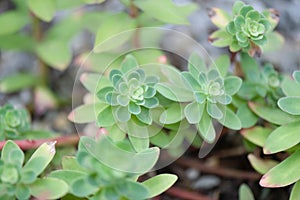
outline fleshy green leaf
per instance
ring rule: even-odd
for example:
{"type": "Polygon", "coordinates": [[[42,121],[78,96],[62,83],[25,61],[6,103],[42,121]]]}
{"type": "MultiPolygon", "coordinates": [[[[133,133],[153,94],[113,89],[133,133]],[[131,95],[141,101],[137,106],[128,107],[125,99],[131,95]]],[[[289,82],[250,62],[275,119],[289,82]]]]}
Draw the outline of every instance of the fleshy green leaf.
{"type": "Polygon", "coordinates": [[[150,195],[143,198],[152,198],[162,193],[172,186],[176,181],[177,180],[177,176],[172,174],[160,174],[143,182],[142,184],[146,186],[149,190],[150,191],[150,195]]]}
{"type": "Polygon", "coordinates": [[[121,69],[124,74],[129,72],[135,68],[139,67],[138,66],[137,60],[133,56],[129,54],[129,55],[126,56],[121,65],[121,69]]]}
{"type": "Polygon", "coordinates": [[[224,81],[224,85],[226,94],[231,95],[231,96],[238,92],[242,84],[242,79],[241,79],[238,77],[232,76],[228,76],[230,77],[226,77],[224,81]]]}
{"type": "Polygon", "coordinates": [[[146,187],[142,184],[141,183],[127,180],[125,183],[118,184],[116,188],[116,191],[121,195],[126,197],[130,199],[143,199],[146,197],[144,196],[149,196],[149,192],[147,187],[146,187]]]}
{"type": "Polygon", "coordinates": [[[170,0],[161,0],[158,5],[152,2],[154,1],[149,0],[145,0],[141,1],[137,0],[133,0],[134,4],[148,15],[158,20],[166,23],[175,24],[189,24],[188,20],[187,19],[188,15],[190,14],[197,9],[196,5],[195,4],[191,4],[183,6],[177,6],[170,0]]]}
{"type": "MultiPolygon", "coordinates": [[[[47,39],[49,40],[44,41],[37,46],[36,52],[41,59],[46,62],[49,66],[61,71],[65,70],[68,66],[70,63],[72,59],[72,53],[70,48],[67,42],[58,40],[55,40],[51,38],[47,39]]],[[[37,1],[41,2],[38,0],[37,0],[37,1]]]]}
{"type": "Polygon", "coordinates": [[[51,21],[55,13],[55,3],[57,3],[53,0],[42,0],[44,1],[36,0],[27,0],[27,3],[31,11],[38,17],[44,21],[48,22],[51,21]]]}
{"type": "Polygon", "coordinates": [[[80,76],[80,80],[81,82],[84,86],[90,93],[95,94],[101,89],[106,87],[111,86],[111,84],[107,77],[103,76],[102,74],[94,73],[84,73],[80,76]]]}
{"type": "Polygon", "coordinates": [[[261,186],[266,187],[272,188],[283,187],[291,184],[299,180],[300,178],[299,168],[300,156],[300,151],[297,151],[287,158],[281,162],[269,171],[261,178],[260,183],[261,186]]]}
{"type": "Polygon", "coordinates": [[[188,102],[193,100],[193,93],[190,91],[184,88],[177,87],[172,84],[166,83],[160,83],[156,85],[156,87],[157,91],[165,97],[176,102],[188,102]]]}
{"type": "Polygon", "coordinates": [[[37,179],[34,183],[29,186],[30,188],[31,194],[35,197],[39,199],[58,199],[63,196],[68,192],[69,188],[67,184],[63,181],[55,178],[51,178],[47,177],[48,178],[41,179],[37,179]]]}
{"type": "Polygon", "coordinates": [[[21,167],[24,161],[24,154],[17,144],[10,140],[8,140],[5,144],[1,153],[1,161],[2,159],[5,163],[9,163],[17,165],[19,167],[21,167]]]}
{"type": "Polygon", "coordinates": [[[236,130],[240,130],[241,128],[241,122],[237,115],[230,109],[225,106],[222,106],[224,107],[219,109],[223,112],[223,116],[222,118],[218,120],[221,124],[231,129],[236,130]]]}
{"type": "Polygon", "coordinates": [[[172,124],[177,122],[183,119],[184,117],[183,111],[183,107],[182,105],[177,103],[174,103],[162,113],[160,117],[160,122],[164,124],[172,124]]]}
{"type": "Polygon", "coordinates": [[[68,119],[73,122],[78,123],[85,123],[94,122],[97,120],[98,112],[100,112],[107,107],[107,104],[102,103],[98,103],[96,104],[84,104],[76,108],[69,114],[68,119]]]}
{"type": "Polygon", "coordinates": [[[65,182],[69,185],[72,185],[77,179],[81,179],[86,177],[89,174],[80,171],[70,170],[56,170],[52,172],[51,173],[48,177],[56,178],[61,180],[65,182]]]}
{"type": "Polygon", "coordinates": [[[243,105],[238,106],[237,113],[236,113],[242,124],[242,128],[248,128],[254,126],[258,120],[257,114],[256,116],[250,109],[247,104],[248,103],[241,104],[243,105]]]}
{"type": "Polygon", "coordinates": [[[126,122],[130,119],[131,115],[129,112],[127,107],[124,107],[120,106],[116,108],[115,112],[115,116],[118,121],[122,122],[126,122]]]}
{"type": "Polygon", "coordinates": [[[188,63],[188,69],[191,74],[196,78],[198,78],[200,72],[202,71],[206,71],[206,67],[205,63],[201,57],[202,56],[198,55],[195,51],[194,54],[193,52],[189,58],[188,63]]]}
{"type": "Polygon", "coordinates": [[[299,117],[292,115],[291,115],[280,110],[280,109],[268,107],[269,106],[264,106],[250,102],[249,101],[249,106],[253,112],[259,116],[260,117],[272,123],[279,125],[281,125],[296,121],[300,119],[299,117]]]}
{"type": "Polygon", "coordinates": [[[278,164],[278,162],[274,160],[268,159],[262,159],[257,157],[253,154],[249,154],[248,157],[248,159],[250,163],[255,170],[261,174],[264,174],[272,168],[278,164]]]}
{"type": "Polygon", "coordinates": [[[204,111],[201,119],[198,125],[198,129],[202,138],[207,142],[210,143],[214,142],[214,141],[216,137],[215,129],[214,129],[211,117],[208,115],[206,111],[204,111]]]}
{"type": "Polygon", "coordinates": [[[113,15],[104,20],[97,32],[95,41],[94,50],[95,52],[99,52],[108,51],[116,48],[122,45],[127,41],[128,41],[134,32],[133,31],[125,32],[124,31],[130,30],[136,27],[136,23],[135,20],[128,16],[128,14],[124,13],[120,13],[113,15]]]}
{"type": "Polygon", "coordinates": [[[251,128],[247,129],[243,129],[241,132],[241,133],[243,136],[244,137],[251,142],[261,147],[263,147],[265,143],[265,142],[272,131],[272,129],[256,126],[256,127],[251,128]]]}
{"type": "Polygon", "coordinates": [[[300,121],[296,121],[279,127],[272,132],[267,139],[264,146],[264,153],[266,154],[270,154],[275,153],[286,150],[294,146],[300,142],[299,130],[300,128],[300,121]]]}
{"type": "Polygon", "coordinates": [[[299,84],[300,82],[300,71],[294,71],[293,73],[293,77],[299,84]]]}
{"type": "Polygon", "coordinates": [[[91,185],[86,178],[80,178],[82,179],[78,179],[71,185],[70,192],[70,193],[75,195],[76,196],[80,197],[84,197],[88,196],[92,194],[95,194],[99,189],[99,188],[93,185],[91,185]]]}
{"type": "Polygon", "coordinates": [[[22,73],[18,73],[4,78],[0,81],[0,91],[6,93],[16,92],[24,89],[32,87],[38,84],[39,82],[39,80],[35,75],[31,74],[22,73]]]}
{"type": "Polygon", "coordinates": [[[289,200],[296,200],[300,199],[300,181],[297,181],[294,185],[292,190],[291,193],[289,200]]]}
{"type": "Polygon", "coordinates": [[[207,109],[206,110],[209,115],[213,118],[215,119],[219,119],[223,118],[223,114],[217,105],[214,103],[207,102],[206,107],[207,109]]]}
{"type": "Polygon", "coordinates": [[[189,123],[194,124],[198,124],[202,116],[202,114],[205,109],[205,104],[199,104],[195,101],[189,104],[184,108],[184,112],[185,116],[189,123]]]}
{"type": "Polygon", "coordinates": [[[32,155],[25,165],[22,170],[25,171],[32,171],[37,175],[41,174],[51,161],[53,158],[55,154],[55,142],[49,142],[47,143],[43,143],[32,155]]]}
{"type": "Polygon", "coordinates": [[[136,137],[129,135],[129,139],[132,145],[137,152],[140,152],[146,150],[148,147],[149,149],[149,137],[136,137]]]}
{"type": "Polygon", "coordinates": [[[210,18],[212,22],[213,23],[219,28],[225,28],[227,24],[231,21],[231,17],[230,16],[227,12],[221,9],[217,8],[211,8],[208,13],[210,18]]]}
{"type": "Polygon", "coordinates": [[[214,64],[215,64],[219,72],[222,77],[225,77],[227,73],[230,66],[230,59],[228,55],[223,55],[219,57],[215,60],[214,59],[214,64]]]}
{"type": "Polygon", "coordinates": [[[108,127],[113,125],[114,123],[115,125],[115,120],[114,115],[113,115],[111,106],[106,107],[103,111],[102,111],[98,114],[97,121],[97,125],[100,127],[108,127]]]}
{"type": "Polygon", "coordinates": [[[141,112],[137,115],[136,115],[139,120],[144,123],[149,125],[152,124],[151,112],[150,114],[149,109],[142,107],[141,108],[141,112]]]}
{"type": "Polygon", "coordinates": [[[131,152],[121,148],[117,146],[105,137],[101,137],[101,141],[95,142],[92,138],[86,137],[81,137],[82,143],[93,156],[94,157],[106,165],[118,170],[133,173],[142,174],[149,171],[153,167],[156,162],[158,158],[159,153],[159,149],[155,147],[154,148],[150,148],[144,151],[137,153],[131,152]],[[107,151],[108,148],[111,151],[107,151]],[[105,154],[102,152],[106,152],[105,154]]]}
{"type": "Polygon", "coordinates": [[[16,33],[18,31],[23,27],[24,27],[29,20],[27,16],[20,12],[16,11],[6,11],[8,12],[1,13],[0,18],[1,29],[0,30],[0,35],[4,35],[6,36],[10,34],[16,33]]]}
{"type": "Polygon", "coordinates": [[[246,184],[242,184],[239,189],[239,200],[255,200],[254,196],[251,190],[246,184]]]}
{"type": "Polygon", "coordinates": [[[300,97],[282,97],[284,98],[280,98],[278,102],[278,106],[284,111],[292,115],[300,115],[300,97]]]}
{"type": "Polygon", "coordinates": [[[299,87],[300,89],[300,84],[293,80],[289,77],[284,77],[283,81],[282,82],[282,87],[283,93],[287,96],[300,96],[300,92],[299,87]]]}

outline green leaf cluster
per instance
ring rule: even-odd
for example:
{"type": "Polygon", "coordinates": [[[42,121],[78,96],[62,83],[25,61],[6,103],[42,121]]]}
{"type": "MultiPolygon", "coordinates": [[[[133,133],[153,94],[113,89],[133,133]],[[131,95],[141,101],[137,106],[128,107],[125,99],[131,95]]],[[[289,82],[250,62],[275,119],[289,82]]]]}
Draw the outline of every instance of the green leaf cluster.
{"type": "Polygon", "coordinates": [[[26,109],[20,108],[22,109],[15,109],[12,105],[8,104],[4,105],[5,106],[0,107],[0,142],[1,140],[10,139],[20,139],[22,136],[22,132],[24,132],[30,130],[30,125],[31,127],[30,121],[30,117],[26,109]]]}
{"type": "Polygon", "coordinates": [[[148,151],[144,153],[136,154],[127,140],[122,142],[114,143],[107,137],[103,136],[97,141],[88,137],[83,137],[80,139],[78,151],[76,157],[65,157],[63,161],[63,169],[61,170],[53,171],[49,176],[61,179],[68,183],[69,187],[69,193],[74,197],[93,199],[105,199],[109,200],[113,199],[120,200],[137,200],[148,199],[160,194],[171,186],[176,181],[177,177],[169,174],[162,174],[154,177],[143,182],[138,182],[137,180],[139,176],[146,172],[156,163],[159,152],[155,149],[153,149],[153,154],[148,151]],[[123,164],[130,167],[125,171],[121,170],[123,164]],[[143,169],[143,173],[138,173],[139,169],[143,169]],[[140,162],[144,159],[147,163],[140,162]],[[112,166],[107,162],[112,162],[112,166]],[[137,156],[139,158],[134,161],[134,160],[137,156]],[[153,159],[150,158],[152,154],[153,159]],[[152,159],[151,163],[148,162],[152,159]]]}
{"type": "Polygon", "coordinates": [[[220,29],[211,34],[210,40],[214,46],[220,47],[224,47],[228,46],[231,52],[237,52],[239,51],[248,52],[248,54],[252,56],[256,54],[261,55],[261,49],[267,42],[269,36],[272,32],[279,20],[275,20],[270,17],[270,10],[265,11],[261,13],[257,11],[251,6],[246,4],[241,1],[236,1],[233,6],[232,11],[232,15],[228,14],[227,12],[217,8],[212,8],[210,15],[212,22],[220,29]]]}
{"type": "Polygon", "coordinates": [[[40,146],[32,155],[27,162],[23,166],[24,158],[24,154],[22,150],[14,142],[9,140],[5,144],[3,148],[1,153],[0,166],[0,199],[30,199],[31,195],[37,198],[48,199],[54,199],[59,198],[63,196],[67,193],[68,187],[65,182],[55,178],[39,178],[39,176],[45,169],[51,161],[55,153],[55,143],[45,143],[40,146]]]}

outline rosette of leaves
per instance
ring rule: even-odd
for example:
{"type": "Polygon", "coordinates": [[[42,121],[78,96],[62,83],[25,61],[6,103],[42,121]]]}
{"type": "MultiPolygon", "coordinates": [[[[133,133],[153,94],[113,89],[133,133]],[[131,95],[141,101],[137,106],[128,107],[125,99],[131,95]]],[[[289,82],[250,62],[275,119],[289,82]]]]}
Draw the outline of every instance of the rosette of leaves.
{"type": "MultiPolygon", "coordinates": [[[[131,115],[135,116],[142,122],[149,125],[152,123],[151,115],[150,114],[149,109],[157,107],[159,105],[159,101],[155,96],[156,92],[155,85],[159,81],[158,77],[154,76],[146,76],[144,70],[138,67],[138,63],[134,57],[128,54],[125,59],[121,66],[121,69],[114,69],[110,72],[109,76],[112,86],[102,88],[97,94],[98,98],[103,101],[110,105],[107,109],[112,109],[115,117],[116,122],[127,122],[131,119],[131,115]]],[[[101,124],[102,117],[107,117],[100,113],[98,117],[98,121],[101,125],[105,127],[105,124],[101,124]]]]}
{"type": "Polygon", "coordinates": [[[63,169],[52,172],[49,176],[65,180],[69,185],[69,194],[70,198],[78,197],[96,200],[97,199],[136,200],[148,199],[158,195],[170,187],[177,179],[176,175],[166,174],[162,174],[149,179],[143,182],[138,182],[137,180],[139,176],[152,168],[157,160],[159,151],[158,148],[152,148],[140,153],[135,153],[128,140],[120,142],[114,143],[104,135],[98,141],[88,137],[81,137],[79,144],[78,152],[76,157],[65,157],[63,161],[63,169]]]}
{"type": "Polygon", "coordinates": [[[8,104],[0,108],[0,140],[9,139],[15,139],[20,138],[22,132],[30,130],[30,118],[28,112],[24,109],[16,109],[11,105],[8,104]]]}
{"type": "Polygon", "coordinates": [[[211,42],[214,46],[223,47],[229,46],[231,52],[236,52],[241,50],[248,53],[252,56],[256,54],[260,55],[262,47],[267,43],[268,37],[272,37],[273,38],[274,34],[270,35],[270,34],[278,23],[278,17],[276,16],[272,17],[275,11],[273,10],[267,10],[262,13],[258,12],[251,5],[247,5],[240,1],[236,1],[233,6],[231,15],[224,11],[220,9],[216,8],[212,8],[209,14],[213,23],[219,27],[220,29],[214,32],[210,37],[211,42]]]}
{"type": "Polygon", "coordinates": [[[241,67],[245,78],[241,87],[238,93],[235,97],[233,103],[238,108],[237,113],[242,123],[242,128],[248,128],[256,124],[258,117],[251,110],[248,105],[248,101],[263,103],[267,106],[273,107],[277,107],[277,103],[278,99],[284,95],[282,91],[281,87],[283,76],[278,73],[270,63],[265,64],[263,67],[260,67],[257,62],[246,53],[241,53],[241,67]]]}
{"type": "MultiPolygon", "coordinates": [[[[219,58],[217,62],[217,68],[212,67],[208,70],[203,61],[198,55],[194,54],[189,59],[188,71],[180,73],[185,84],[185,90],[190,91],[186,95],[186,99],[191,99],[188,101],[180,101],[185,103],[185,106],[182,115],[186,117],[187,121],[191,124],[196,124],[197,127],[202,137],[206,141],[212,143],[215,139],[216,135],[213,123],[213,118],[225,126],[232,129],[237,130],[241,128],[241,122],[234,112],[228,106],[232,101],[232,96],[237,93],[243,81],[239,77],[231,76],[226,76],[229,65],[229,58],[226,56],[219,58]],[[220,72],[218,71],[218,67],[220,67],[220,72]],[[223,62],[225,66],[221,66],[223,62]]],[[[175,89],[173,92],[176,93],[175,89]]]]}
{"type": "Polygon", "coordinates": [[[7,141],[5,144],[1,153],[0,166],[0,199],[30,199],[31,195],[39,199],[56,199],[61,197],[66,194],[68,190],[68,186],[65,182],[55,178],[37,178],[44,170],[51,161],[55,153],[54,143],[45,143],[40,146],[33,154],[29,159],[23,167],[24,158],[24,154],[22,150],[12,141],[7,141]]]}

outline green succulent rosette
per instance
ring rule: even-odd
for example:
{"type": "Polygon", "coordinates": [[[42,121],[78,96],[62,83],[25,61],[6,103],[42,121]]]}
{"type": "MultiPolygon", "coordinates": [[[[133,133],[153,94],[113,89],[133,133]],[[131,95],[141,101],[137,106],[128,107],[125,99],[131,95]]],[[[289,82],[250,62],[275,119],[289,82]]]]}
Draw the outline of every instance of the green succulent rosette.
{"type": "Polygon", "coordinates": [[[30,130],[30,118],[28,112],[24,109],[16,109],[11,105],[7,104],[2,107],[0,107],[0,140],[9,139],[16,139],[20,138],[22,132],[30,130]]]}
{"type": "Polygon", "coordinates": [[[246,5],[242,2],[238,1],[233,5],[233,10],[234,14],[233,19],[226,27],[228,33],[234,37],[230,45],[230,50],[235,52],[241,49],[247,51],[254,45],[263,46],[267,41],[266,35],[271,29],[271,24],[265,16],[254,9],[252,6],[246,5]]]}
{"type": "Polygon", "coordinates": [[[276,11],[271,9],[266,10],[261,13],[256,10],[251,6],[244,3],[240,1],[236,1],[233,6],[231,15],[222,9],[216,8],[211,8],[209,15],[212,21],[219,29],[211,34],[209,38],[213,45],[219,47],[229,47],[231,52],[237,52],[239,51],[248,52],[249,55],[253,56],[256,54],[260,55],[263,48],[269,49],[274,44],[268,43],[268,40],[275,41],[279,44],[283,42],[281,37],[278,33],[272,32],[278,23],[279,19],[276,11]]]}
{"type": "Polygon", "coordinates": [[[139,121],[146,124],[150,125],[152,122],[151,115],[149,109],[157,107],[159,103],[158,99],[155,97],[156,93],[155,84],[158,84],[159,78],[155,76],[146,76],[144,70],[138,67],[138,63],[134,57],[130,55],[127,55],[120,69],[113,69],[109,74],[109,79],[112,85],[107,87],[102,88],[97,94],[98,98],[102,101],[106,102],[112,110],[115,117],[115,120],[122,123],[127,122],[131,119],[132,115],[136,116],[139,121]]]}

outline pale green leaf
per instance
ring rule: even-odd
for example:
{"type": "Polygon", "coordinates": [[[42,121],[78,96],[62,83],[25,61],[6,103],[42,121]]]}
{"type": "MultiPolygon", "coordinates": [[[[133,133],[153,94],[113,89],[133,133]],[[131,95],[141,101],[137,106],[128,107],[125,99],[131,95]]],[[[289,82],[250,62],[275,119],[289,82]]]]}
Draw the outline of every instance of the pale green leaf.
{"type": "Polygon", "coordinates": [[[299,83],[294,80],[293,80],[289,77],[284,77],[282,82],[281,85],[283,92],[286,96],[298,96],[299,98],[300,94],[300,83],[299,83]]]}
{"type": "Polygon", "coordinates": [[[300,121],[296,121],[279,127],[272,132],[267,139],[264,146],[264,153],[267,154],[271,154],[286,150],[296,145],[300,142],[300,137],[299,133],[300,127],[300,121]]]}
{"type": "Polygon", "coordinates": [[[292,190],[290,196],[289,200],[299,200],[300,198],[300,181],[297,181],[294,185],[292,190]]]}
{"type": "Polygon", "coordinates": [[[218,120],[224,126],[234,130],[240,130],[241,128],[241,122],[237,115],[230,109],[225,106],[224,106],[219,109],[223,112],[223,116],[222,118],[218,120]]]}
{"type": "Polygon", "coordinates": [[[72,59],[72,53],[70,48],[68,42],[57,40],[55,40],[51,38],[48,39],[38,44],[36,51],[36,52],[41,59],[46,62],[49,66],[62,71],[66,69],[70,63],[72,59]]]}
{"type": "Polygon", "coordinates": [[[202,116],[202,114],[205,109],[205,104],[199,104],[195,101],[189,104],[184,108],[184,112],[185,116],[189,123],[194,124],[198,124],[202,116]]]}
{"type": "Polygon", "coordinates": [[[133,31],[127,31],[136,28],[136,24],[135,20],[131,18],[128,14],[122,12],[111,16],[104,20],[97,32],[95,41],[94,50],[95,52],[99,52],[108,51],[118,47],[122,45],[127,41],[128,41],[134,32],[133,31]]]}
{"type": "Polygon", "coordinates": [[[6,77],[1,80],[0,81],[0,91],[6,93],[16,92],[24,89],[32,87],[38,84],[39,82],[39,81],[38,77],[32,74],[22,73],[18,73],[10,76],[6,77]]]}
{"type": "Polygon", "coordinates": [[[242,184],[239,189],[239,200],[255,200],[254,196],[251,190],[246,184],[242,184]]]}
{"type": "Polygon", "coordinates": [[[215,61],[214,59],[214,64],[215,64],[218,70],[219,74],[223,77],[225,77],[227,75],[230,65],[230,59],[228,55],[221,55],[223,56],[219,56],[215,61]]]}
{"type": "Polygon", "coordinates": [[[44,21],[48,22],[51,21],[54,16],[56,7],[56,1],[54,0],[42,0],[44,1],[38,0],[27,0],[27,3],[30,9],[36,16],[44,21]]]}
{"type": "Polygon", "coordinates": [[[201,119],[198,125],[198,129],[201,137],[207,142],[209,143],[213,143],[216,137],[215,129],[214,128],[211,117],[209,116],[207,112],[203,112],[202,118],[201,119]]]}
{"type": "Polygon", "coordinates": [[[298,116],[291,115],[277,108],[274,108],[253,103],[254,102],[249,102],[249,106],[253,112],[263,119],[264,119],[272,123],[279,125],[281,125],[300,120],[300,117],[298,116]]]}
{"type": "Polygon", "coordinates": [[[261,174],[264,174],[272,168],[278,164],[278,162],[274,160],[268,159],[262,159],[257,157],[253,154],[249,154],[248,157],[248,159],[251,165],[255,170],[261,174]]]}
{"type": "Polygon", "coordinates": [[[1,155],[1,160],[8,164],[8,163],[17,165],[18,167],[22,167],[24,160],[24,154],[17,144],[10,140],[8,140],[5,144],[2,150],[1,155]]]}
{"type": "Polygon", "coordinates": [[[242,79],[238,77],[232,76],[228,76],[230,77],[226,77],[224,81],[224,86],[226,94],[231,95],[231,96],[237,93],[239,90],[242,84],[242,79]]]}
{"type": "Polygon", "coordinates": [[[148,0],[142,0],[144,1],[137,0],[133,0],[134,4],[148,15],[156,19],[166,23],[175,24],[189,24],[189,23],[187,19],[188,15],[189,15],[197,9],[196,5],[195,4],[191,4],[183,6],[177,6],[171,1],[173,0],[160,0],[159,4],[155,3],[152,2],[154,1],[148,0]]]}
{"type": "Polygon", "coordinates": [[[272,129],[262,127],[258,126],[255,127],[241,130],[241,133],[243,136],[244,137],[251,142],[261,147],[263,147],[265,144],[265,142],[272,131],[272,129]]]}
{"type": "Polygon", "coordinates": [[[105,109],[107,106],[107,104],[103,103],[96,103],[94,104],[84,104],[76,108],[68,115],[68,119],[73,122],[78,123],[88,123],[97,121],[97,119],[98,113],[105,109]]]}
{"type": "Polygon", "coordinates": [[[7,35],[15,33],[25,26],[29,21],[28,17],[22,13],[17,11],[8,11],[1,14],[0,15],[0,25],[1,23],[0,35],[7,35]]]}
{"type": "Polygon", "coordinates": [[[176,102],[187,102],[192,101],[194,96],[192,92],[184,88],[181,88],[169,83],[158,83],[156,86],[156,90],[165,97],[176,102]]]}
{"type": "Polygon", "coordinates": [[[35,197],[39,199],[58,199],[63,196],[66,195],[69,189],[68,184],[63,181],[56,178],[54,178],[46,177],[48,178],[38,179],[28,187],[30,187],[31,194],[35,197]]]}
{"type": "Polygon", "coordinates": [[[90,153],[97,159],[106,165],[118,170],[121,171],[133,173],[142,174],[149,171],[154,165],[157,161],[159,153],[159,149],[155,147],[154,148],[150,148],[144,151],[136,153],[128,151],[117,146],[105,137],[101,137],[101,140],[97,142],[91,138],[87,137],[81,137],[82,142],[90,153]],[[107,152],[104,155],[103,152],[107,152]],[[106,150],[109,149],[109,151],[106,150]]]}
{"type": "Polygon", "coordinates": [[[143,198],[152,198],[162,193],[168,189],[176,182],[177,178],[177,176],[172,174],[161,174],[147,180],[142,183],[144,185],[149,189],[150,195],[143,198]]]}
{"type": "Polygon", "coordinates": [[[183,106],[182,105],[177,103],[174,103],[162,113],[160,117],[160,122],[164,124],[172,124],[178,122],[184,118],[183,110],[183,106]]]}
{"type": "Polygon", "coordinates": [[[290,114],[295,115],[300,115],[300,96],[298,97],[286,97],[280,98],[278,102],[277,102],[279,107],[284,111],[290,114]]]}
{"type": "Polygon", "coordinates": [[[231,18],[229,14],[225,11],[221,9],[217,8],[213,7],[215,8],[211,8],[208,13],[210,18],[212,22],[213,23],[219,28],[225,28],[227,24],[231,21],[231,18]]]}
{"type": "Polygon", "coordinates": [[[55,150],[55,142],[46,142],[48,143],[43,143],[32,155],[25,165],[22,170],[25,171],[30,171],[32,170],[36,175],[36,176],[42,173],[54,157],[56,151],[55,150]]]}
{"type": "Polygon", "coordinates": [[[299,180],[300,178],[299,168],[300,158],[300,151],[297,151],[281,162],[273,168],[270,170],[261,178],[260,183],[261,186],[266,187],[272,188],[283,187],[291,184],[299,180]]]}

